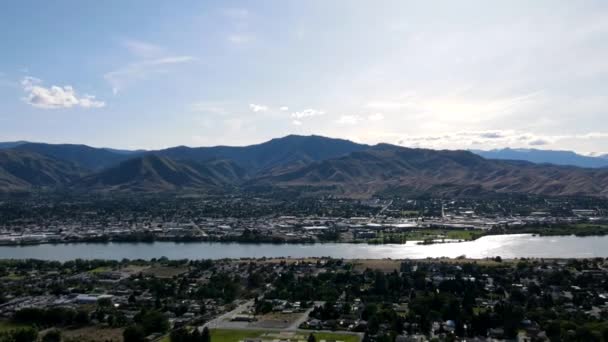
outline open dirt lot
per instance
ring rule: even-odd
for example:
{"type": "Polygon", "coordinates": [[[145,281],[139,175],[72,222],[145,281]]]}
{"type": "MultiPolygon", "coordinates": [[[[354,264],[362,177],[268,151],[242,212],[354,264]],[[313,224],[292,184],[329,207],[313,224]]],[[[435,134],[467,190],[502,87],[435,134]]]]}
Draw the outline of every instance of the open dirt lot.
{"type": "Polygon", "coordinates": [[[289,313],[285,314],[281,313],[270,313],[265,315],[257,316],[257,321],[251,323],[249,327],[261,328],[284,329],[288,328],[295,322],[301,319],[304,313],[289,313]]]}
{"type": "Polygon", "coordinates": [[[68,329],[62,330],[62,334],[64,338],[68,338],[76,340],[82,342],[104,342],[108,341],[113,342],[122,342],[123,340],[122,335],[123,329],[119,328],[106,328],[96,327],[87,327],[76,329],[68,329]]]}
{"type": "Polygon", "coordinates": [[[175,276],[179,275],[188,271],[188,267],[172,267],[158,266],[154,266],[149,268],[142,271],[143,274],[153,275],[159,278],[171,278],[175,276]]]}
{"type": "Polygon", "coordinates": [[[360,342],[360,336],[353,334],[348,334],[305,331],[291,332],[265,331],[261,330],[236,330],[219,329],[215,330],[211,330],[211,340],[214,342],[238,342],[243,341],[246,339],[258,338],[264,342],[278,341],[303,342],[307,341],[309,334],[313,332],[318,342],[325,341],[356,342],[360,342]]]}

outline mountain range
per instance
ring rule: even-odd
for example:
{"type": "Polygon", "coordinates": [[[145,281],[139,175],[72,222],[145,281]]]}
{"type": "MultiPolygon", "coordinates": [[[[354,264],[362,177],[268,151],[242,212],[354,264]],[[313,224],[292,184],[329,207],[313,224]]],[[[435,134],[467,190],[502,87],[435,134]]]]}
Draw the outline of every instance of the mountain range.
{"type": "Polygon", "coordinates": [[[589,156],[581,155],[571,151],[550,150],[528,149],[519,149],[506,148],[502,149],[496,149],[487,151],[479,150],[472,150],[470,151],[488,159],[515,160],[523,160],[543,164],[565,165],[592,168],[608,167],[608,154],[602,154],[595,156],[589,156]]]}
{"type": "Polygon", "coordinates": [[[47,191],[59,190],[82,191],[159,192],[189,191],[222,193],[231,191],[292,190],[308,194],[328,194],[349,197],[368,197],[379,194],[410,196],[424,195],[439,196],[479,196],[500,193],[520,193],[553,196],[608,196],[608,168],[587,168],[513,160],[509,157],[488,159],[469,151],[415,149],[386,144],[370,146],[349,141],[318,136],[301,136],[291,135],[259,144],[239,147],[225,146],[191,148],[183,146],[153,151],[129,151],[90,147],[85,145],[51,144],[22,142],[9,144],[0,144],[0,192],[24,192],[43,189],[47,191]]]}

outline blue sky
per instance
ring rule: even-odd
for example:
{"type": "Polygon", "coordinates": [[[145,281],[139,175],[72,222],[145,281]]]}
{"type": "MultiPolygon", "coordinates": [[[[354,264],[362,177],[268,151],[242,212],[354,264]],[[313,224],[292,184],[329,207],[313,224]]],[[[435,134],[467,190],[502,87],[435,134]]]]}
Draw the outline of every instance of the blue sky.
{"type": "Polygon", "coordinates": [[[159,148],[177,145],[239,145],[255,143],[290,134],[318,134],[369,143],[385,142],[417,147],[486,149],[509,146],[576,150],[583,153],[608,152],[608,4],[604,1],[419,1],[69,1],[4,1],[0,6],[0,139],[76,143],[119,148],[159,148]]]}

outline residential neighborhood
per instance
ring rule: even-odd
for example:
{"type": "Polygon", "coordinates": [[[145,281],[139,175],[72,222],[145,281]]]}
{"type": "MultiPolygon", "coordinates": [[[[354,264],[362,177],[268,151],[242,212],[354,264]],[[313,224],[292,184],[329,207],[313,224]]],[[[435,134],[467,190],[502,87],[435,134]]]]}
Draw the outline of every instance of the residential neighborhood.
{"type": "Polygon", "coordinates": [[[600,258],[577,260],[504,260],[497,258],[482,260],[453,259],[399,260],[284,259],[188,260],[155,259],[148,261],[94,261],[77,260],[63,263],[31,260],[0,260],[0,326],[5,334],[22,329],[31,329],[41,336],[51,331],[59,331],[64,341],[129,341],[124,331],[139,331],[149,341],[174,341],[171,336],[207,331],[212,340],[230,339],[231,334],[252,335],[242,341],[273,341],[277,339],[295,341],[314,335],[330,334],[331,340],[356,341],[421,341],[442,340],[492,341],[503,340],[532,341],[566,340],[581,341],[600,341],[608,335],[608,261],[600,258]]]}

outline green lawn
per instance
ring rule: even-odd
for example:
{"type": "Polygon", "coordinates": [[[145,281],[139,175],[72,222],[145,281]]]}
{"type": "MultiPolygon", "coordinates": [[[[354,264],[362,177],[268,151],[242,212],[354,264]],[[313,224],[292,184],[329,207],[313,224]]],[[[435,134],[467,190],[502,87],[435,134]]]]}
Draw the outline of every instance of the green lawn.
{"type": "Polygon", "coordinates": [[[472,230],[456,229],[452,230],[436,229],[418,229],[407,232],[399,233],[379,233],[378,237],[374,239],[371,239],[367,242],[374,243],[381,243],[395,241],[394,243],[399,243],[396,241],[423,241],[427,239],[438,239],[461,240],[467,241],[474,240],[486,234],[483,230],[472,230]]]}
{"type": "Polygon", "coordinates": [[[109,267],[102,266],[98,267],[89,271],[89,273],[98,273],[107,272],[113,270],[109,267]]]}
{"type": "Polygon", "coordinates": [[[406,216],[419,216],[420,214],[420,212],[416,210],[403,210],[405,211],[401,211],[401,215],[406,216]]]}
{"type": "Polygon", "coordinates": [[[8,275],[0,278],[1,279],[5,280],[12,281],[20,280],[24,278],[24,276],[18,275],[14,273],[12,273],[8,275]]]}
{"type": "Polygon", "coordinates": [[[565,236],[569,235],[584,236],[603,236],[608,235],[608,225],[602,224],[579,223],[577,224],[561,224],[544,227],[530,226],[526,226],[510,229],[508,233],[521,233],[538,234],[542,236],[565,236]]]}
{"type": "Polygon", "coordinates": [[[9,321],[0,320],[0,332],[3,332],[12,330],[20,328],[26,327],[26,325],[16,324],[9,321]]]}
{"type": "Polygon", "coordinates": [[[486,233],[480,230],[448,230],[446,235],[448,239],[470,240],[473,240],[482,236],[486,233]]]}
{"type": "Polygon", "coordinates": [[[278,332],[251,330],[239,330],[215,329],[211,331],[211,340],[214,342],[236,342],[245,340],[247,338],[261,338],[264,340],[274,340],[283,339],[293,341],[306,341],[311,332],[315,335],[317,341],[326,340],[331,340],[349,342],[359,342],[359,337],[355,335],[335,333],[317,333],[312,331],[301,331],[295,332],[293,338],[283,336],[279,339],[278,332]]]}

